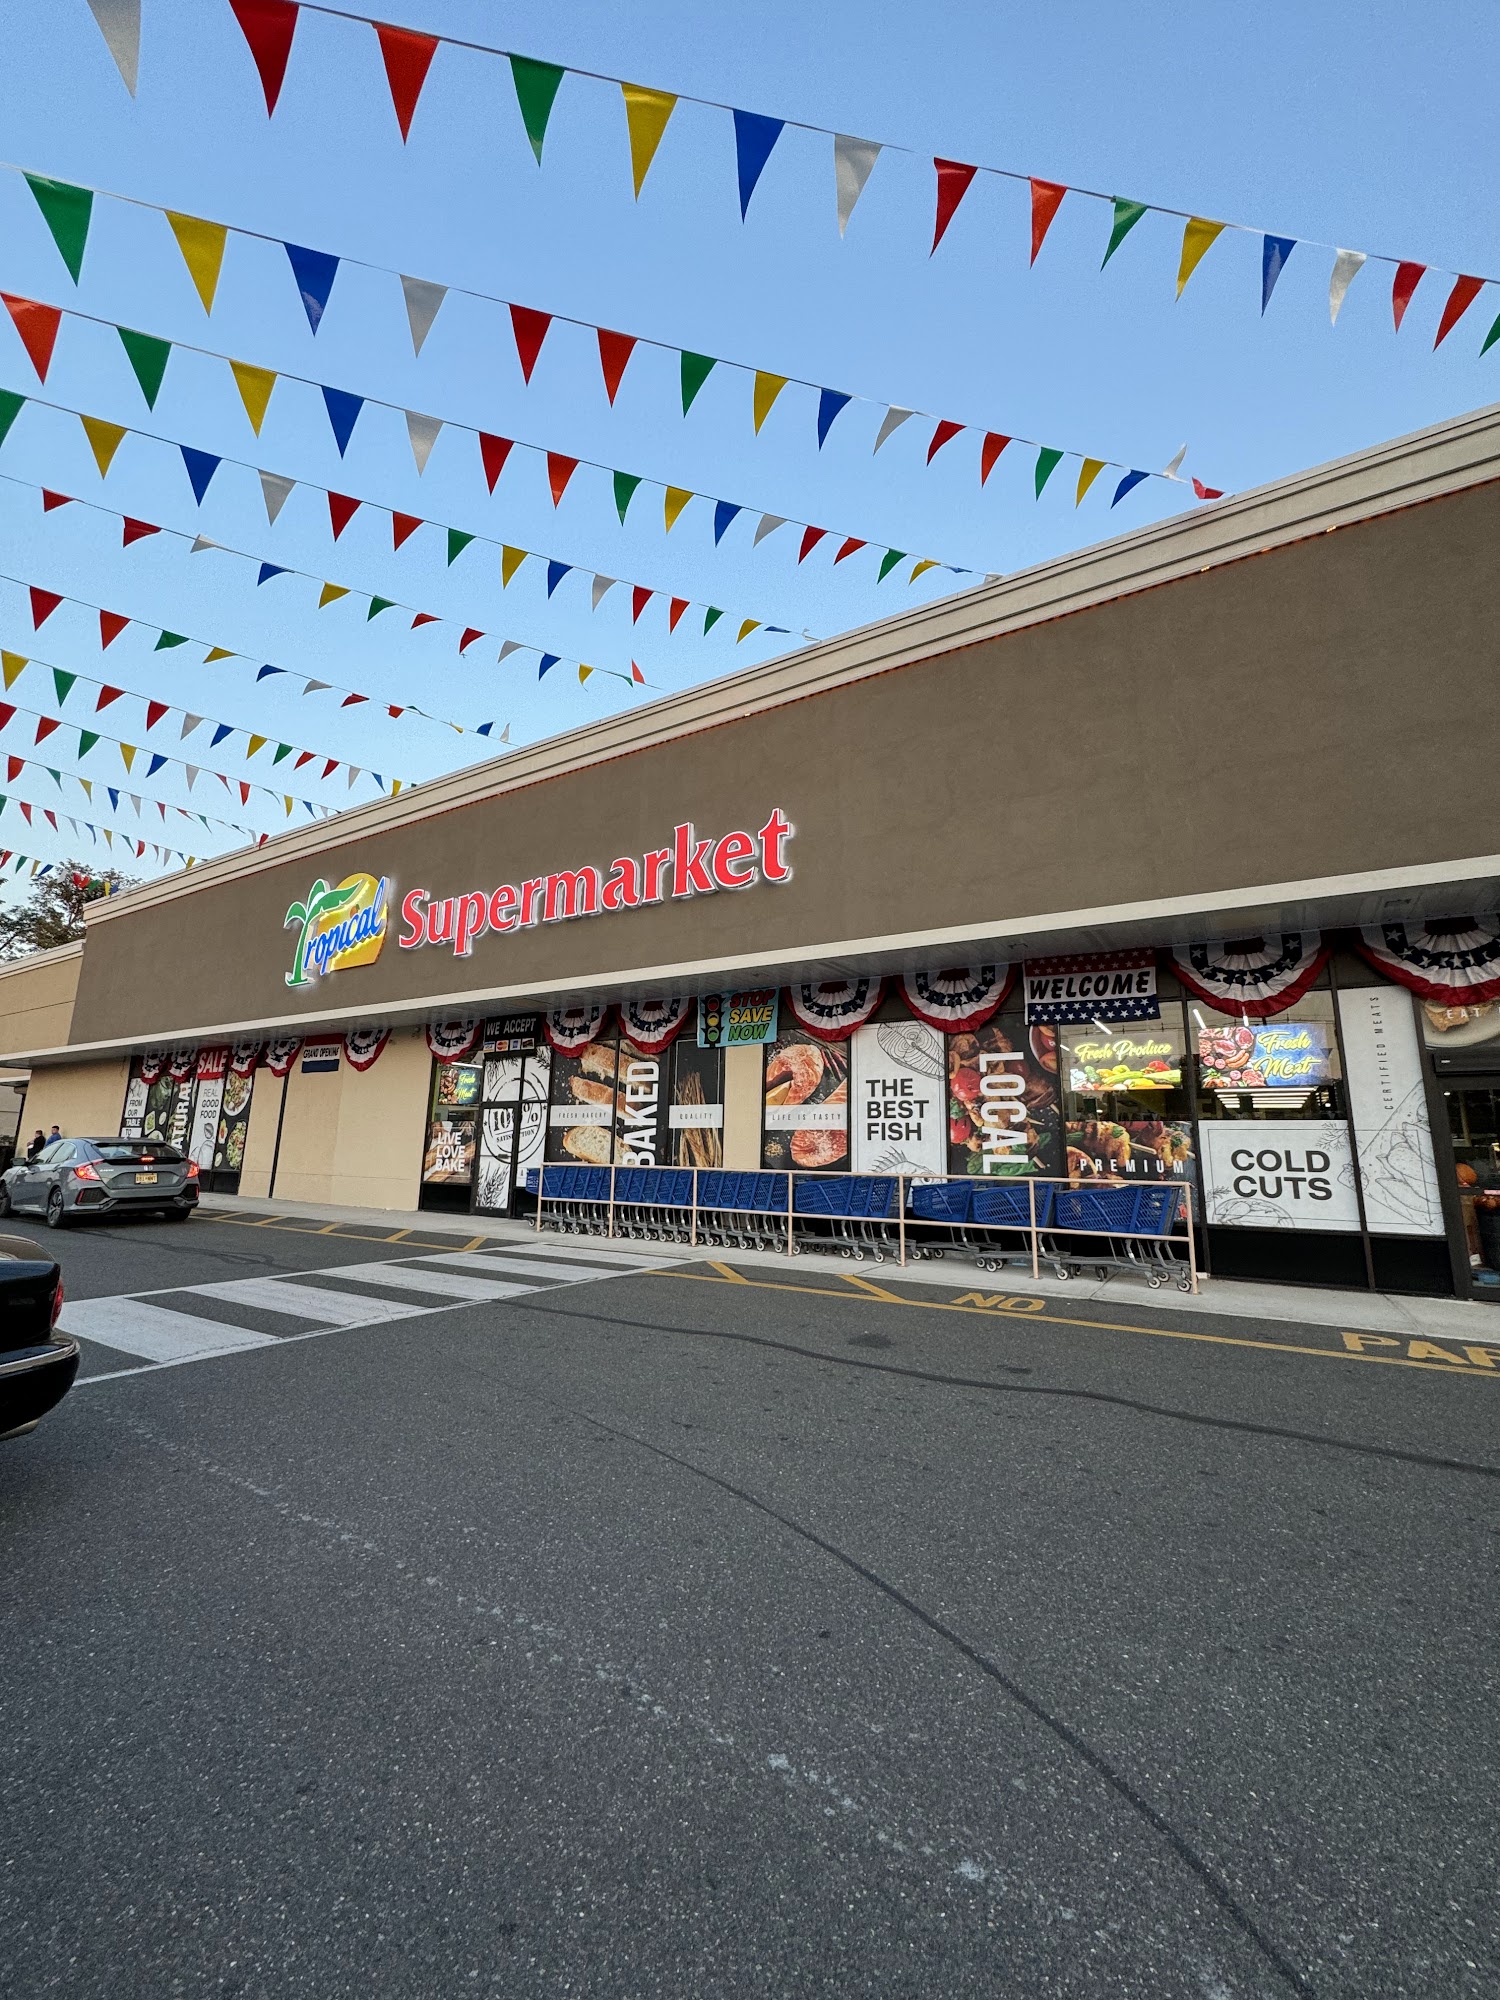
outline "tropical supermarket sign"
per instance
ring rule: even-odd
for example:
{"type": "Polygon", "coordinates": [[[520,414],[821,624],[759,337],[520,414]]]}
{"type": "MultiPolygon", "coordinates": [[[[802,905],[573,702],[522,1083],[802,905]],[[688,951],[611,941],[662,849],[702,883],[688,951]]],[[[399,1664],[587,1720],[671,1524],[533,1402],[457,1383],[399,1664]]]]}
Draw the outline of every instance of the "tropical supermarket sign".
{"type": "Polygon", "coordinates": [[[299,935],[291,971],[285,976],[288,987],[309,985],[316,978],[336,971],[375,962],[383,947],[388,925],[389,879],[354,873],[332,888],[322,878],[315,882],[304,901],[293,902],[286,915],[283,928],[298,927],[299,935]]]}

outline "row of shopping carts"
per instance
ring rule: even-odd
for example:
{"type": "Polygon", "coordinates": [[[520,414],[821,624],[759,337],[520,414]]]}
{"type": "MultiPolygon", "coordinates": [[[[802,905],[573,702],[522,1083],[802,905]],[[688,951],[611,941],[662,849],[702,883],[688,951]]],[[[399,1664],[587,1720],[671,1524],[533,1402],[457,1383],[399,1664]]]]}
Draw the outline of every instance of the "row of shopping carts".
{"type": "Polygon", "coordinates": [[[1079,1187],[1032,1179],[987,1182],[969,1179],[898,1181],[896,1177],[554,1165],[528,1171],[526,1189],[538,1197],[538,1227],[587,1235],[799,1254],[821,1250],[858,1261],[937,1258],[957,1249],[987,1272],[1040,1260],[1064,1279],[1092,1267],[1102,1279],[1117,1270],[1137,1272],[1153,1290],[1173,1278],[1184,1291],[1194,1288],[1188,1240],[1178,1227],[1187,1220],[1187,1192],[1181,1184],[1160,1182],[1079,1187]]]}

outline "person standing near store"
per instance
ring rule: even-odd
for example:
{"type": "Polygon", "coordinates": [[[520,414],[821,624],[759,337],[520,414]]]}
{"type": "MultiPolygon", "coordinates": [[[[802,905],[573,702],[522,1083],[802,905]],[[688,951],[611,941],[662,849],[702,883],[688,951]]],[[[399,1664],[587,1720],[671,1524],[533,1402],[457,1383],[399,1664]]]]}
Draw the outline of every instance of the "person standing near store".
{"type": "Polygon", "coordinates": [[[29,1165],[43,1149],[47,1142],[44,1134],[39,1127],[26,1148],[26,1160],[29,1165]]]}

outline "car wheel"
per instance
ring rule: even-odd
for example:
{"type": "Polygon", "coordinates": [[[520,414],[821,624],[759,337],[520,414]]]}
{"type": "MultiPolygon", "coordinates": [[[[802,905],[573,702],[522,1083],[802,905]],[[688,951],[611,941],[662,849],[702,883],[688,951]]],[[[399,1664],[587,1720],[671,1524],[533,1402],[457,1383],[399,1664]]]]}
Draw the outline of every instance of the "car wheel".
{"type": "Polygon", "coordinates": [[[189,1208],[174,1208],[164,1212],[167,1220],[174,1221],[186,1221],[192,1212],[189,1208]]]}
{"type": "Polygon", "coordinates": [[[46,1203],[45,1218],[48,1227],[55,1229],[63,1227],[66,1219],[63,1197],[60,1188],[54,1187],[49,1192],[46,1203]]]}

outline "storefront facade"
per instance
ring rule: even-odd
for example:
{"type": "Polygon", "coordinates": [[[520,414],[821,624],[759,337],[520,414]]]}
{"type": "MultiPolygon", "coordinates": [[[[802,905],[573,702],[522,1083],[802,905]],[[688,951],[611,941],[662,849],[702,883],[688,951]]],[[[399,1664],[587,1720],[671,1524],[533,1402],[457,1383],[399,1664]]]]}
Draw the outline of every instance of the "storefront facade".
{"type": "Polygon", "coordinates": [[[574,1161],[926,1174],[1171,1177],[1193,1187],[1214,1272],[1428,1292],[1500,1286],[1500,860],[1488,853],[1500,767],[1492,691],[1500,626],[1500,414],[1489,412],[1390,445],[446,779],[100,905],[80,954],[65,1035],[26,1036],[23,979],[0,976],[0,1062],[32,1071],[27,1118],[67,1092],[101,1130],[159,1131],[193,1151],[209,1186],[378,1207],[512,1210],[529,1166],[574,1161]]]}

